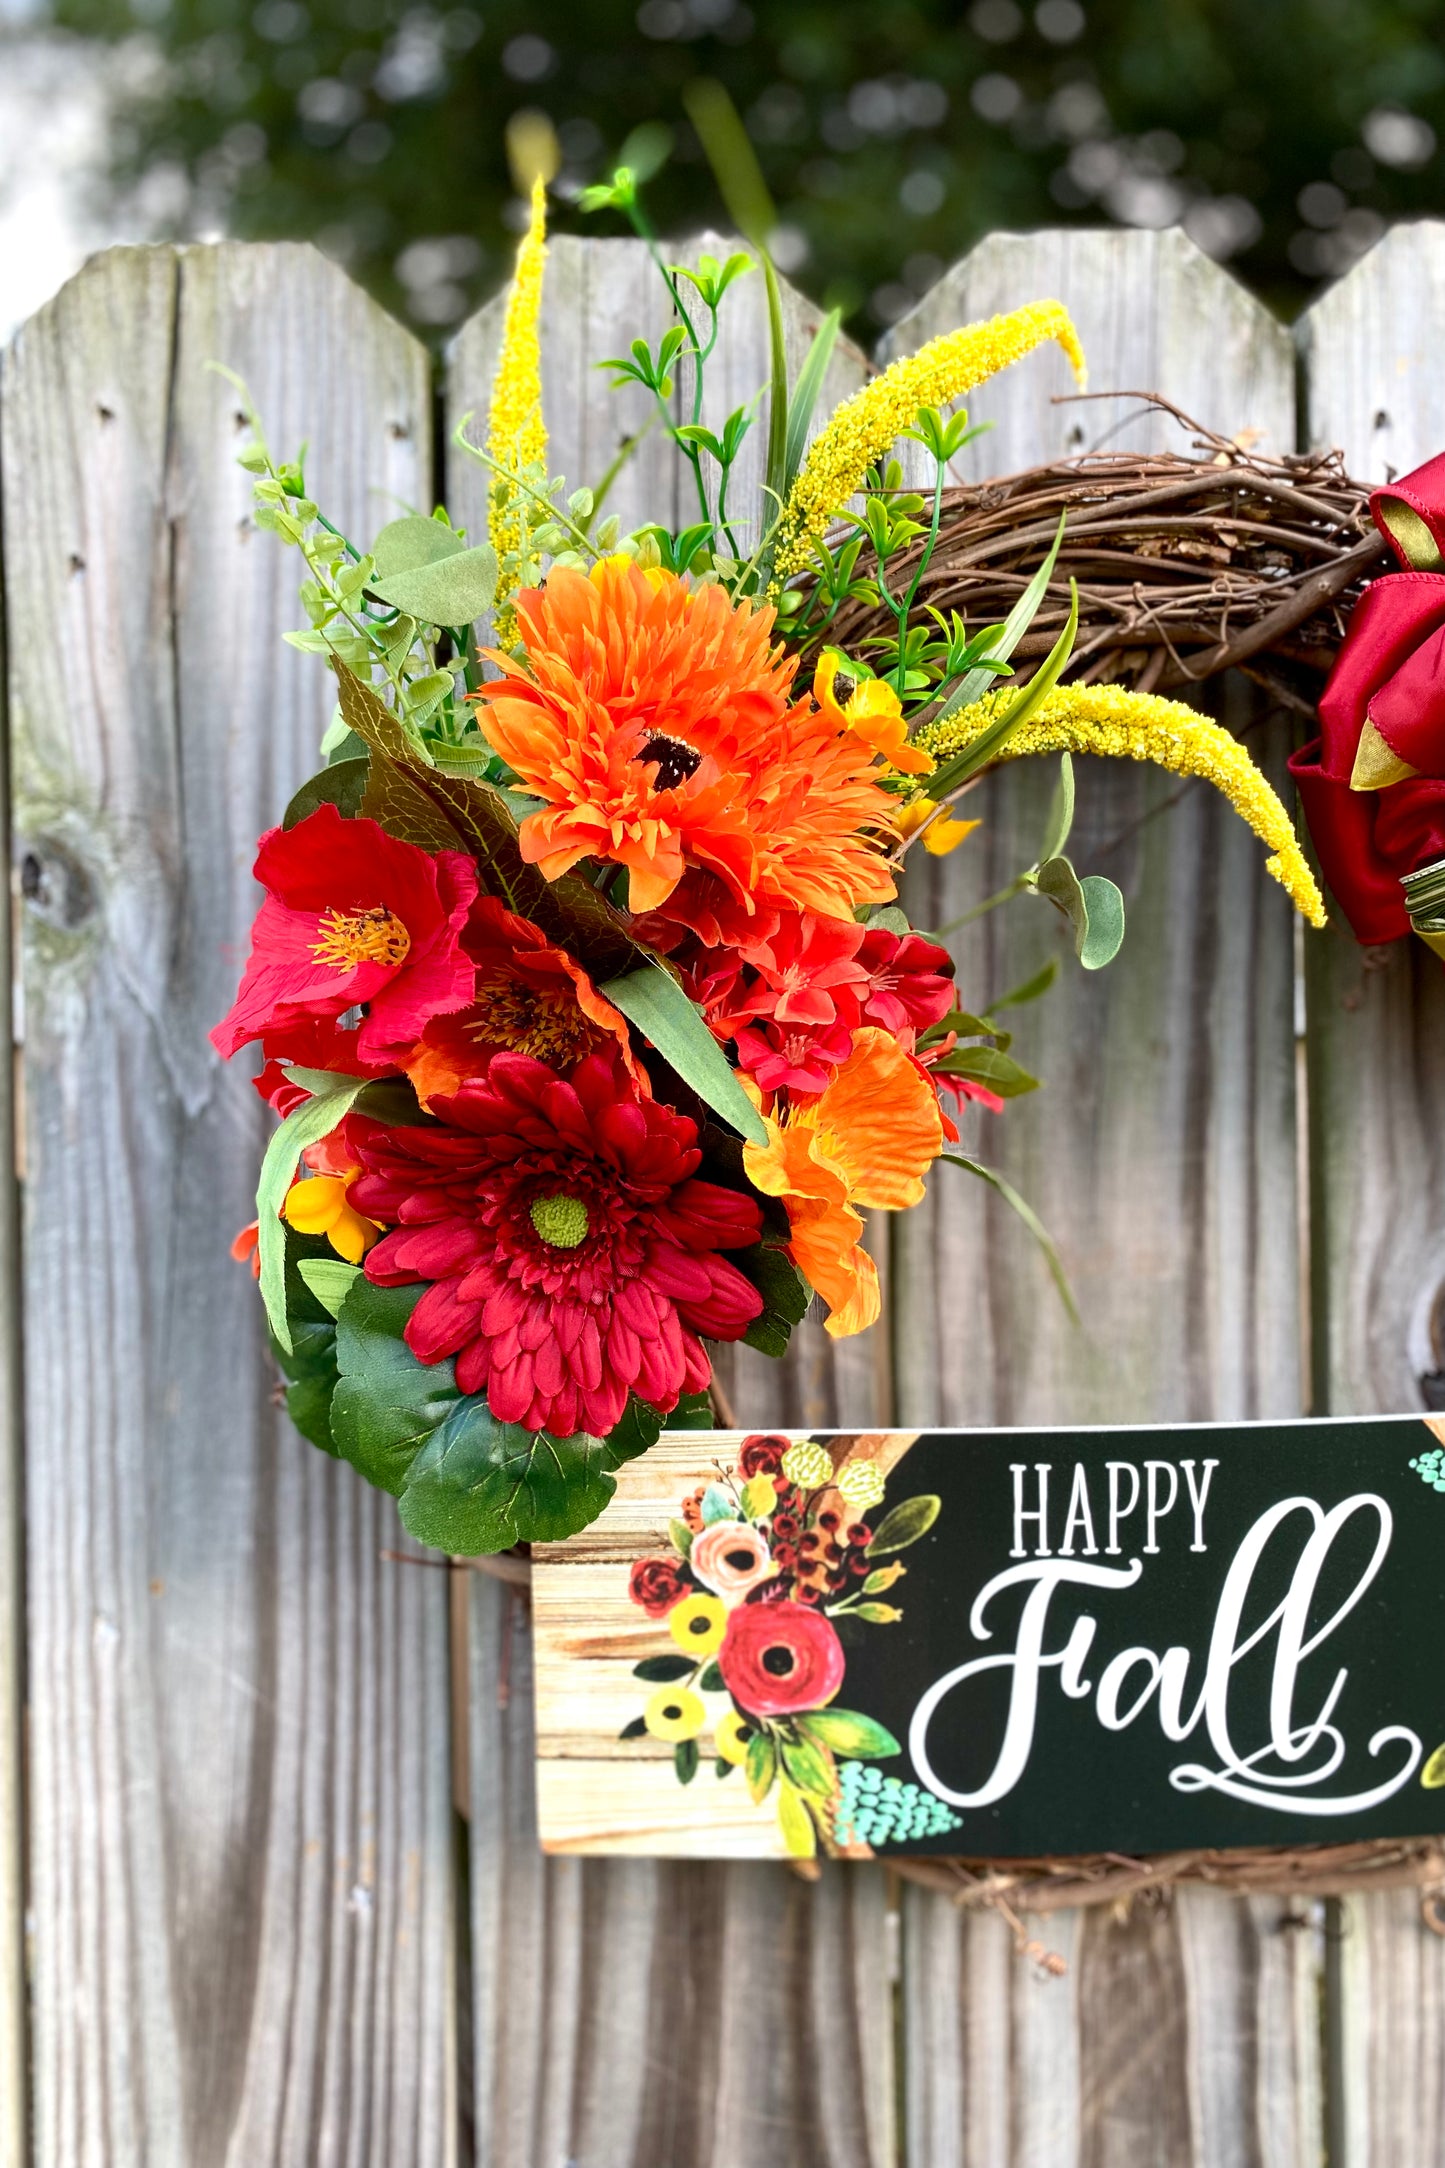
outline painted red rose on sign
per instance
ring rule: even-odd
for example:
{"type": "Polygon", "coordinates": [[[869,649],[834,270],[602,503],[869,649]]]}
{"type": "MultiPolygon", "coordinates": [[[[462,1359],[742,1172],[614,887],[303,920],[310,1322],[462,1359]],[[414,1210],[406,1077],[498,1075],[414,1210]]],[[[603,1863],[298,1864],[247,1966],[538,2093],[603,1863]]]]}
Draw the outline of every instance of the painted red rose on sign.
{"type": "Polygon", "coordinates": [[[717,1661],[727,1687],[740,1707],[757,1716],[779,1716],[823,1706],[837,1694],[845,1675],[845,1655],[837,1633],[827,1617],[796,1602],[746,1604],[731,1612],[717,1661]]]}
{"type": "Polygon", "coordinates": [[[673,1558],[655,1557],[636,1561],[631,1570],[629,1589],[630,1599],[652,1617],[663,1617],[690,1591],[691,1583],[680,1562],[673,1558]]]}

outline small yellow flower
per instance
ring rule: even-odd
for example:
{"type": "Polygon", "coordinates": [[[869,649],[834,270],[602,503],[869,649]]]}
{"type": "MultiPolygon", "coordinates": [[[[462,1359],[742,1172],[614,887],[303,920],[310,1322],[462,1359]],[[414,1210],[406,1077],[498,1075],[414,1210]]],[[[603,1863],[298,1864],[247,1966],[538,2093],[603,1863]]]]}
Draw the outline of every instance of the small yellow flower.
{"type": "Polygon", "coordinates": [[[782,1472],[789,1482],[804,1490],[815,1490],[829,1484],[833,1478],[833,1463],[831,1455],[826,1448],[812,1440],[797,1441],[787,1449],[781,1464],[782,1472]]]}
{"type": "Polygon", "coordinates": [[[697,1737],[706,1722],[705,1706],[698,1694],[688,1688],[667,1685],[660,1688],[651,1696],[644,1709],[643,1719],[646,1730],[653,1737],[671,1743],[683,1742],[697,1737]]]}
{"type": "Polygon", "coordinates": [[[730,1709],[716,1724],[714,1737],[717,1757],[735,1767],[745,1763],[750,1742],[754,1734],[754,1727],[735,1709],[730,1709]]]}
{"type": "MultiPolygon", "coordinates": [[[[1117,685],[1061,686],[1046,696],[1033,716],[1010,735],[999,751],[1000,759],[1065,751],[1154,762],[1174,774],[1201,777],[1215,785],[1272,853],[1266,867],[1311,925],[1324,926],[1325,906],[1287,810],[1243,746],[1230,733],[1182,703],[1117,685]]],[[[995,718],[1000,704],[1014,695],[996,690],[963,710],[921,729],[919,739],[940,762],[966,748],[995,718]]]]}
{"type": "Polygon", "coordinates": [[[836,1487],[848,1505],[864,1511],[879,1503],[885,1494],[886,1480],[884,1473],[875,1460],[860,1460],[846,1463],[837,1473],[836,1487]]]}
{"type": "Polygon", "coordinates": [[[922,846],[931,856],[947,855],[982,823],[979,819],[957,819],[940,812],[936,801],[920,794],[907,801],[894,815],[895,826],[900,836],[906,839],[922,829],[922,846]]]}
{"type": "Polygon", "coordinates": [[[1059,342],[1081,386],[1085,379],[1084,356],[1069,312],[1058,301],[1044,300],[937,337],[911,356],[898,360],[838,407],[815,441],[792,488],[782,515],[774,578],[775,588],[808,563],[815,543],[860,488],[868,470],[914,422],[920,407],[943,407],[1049,339],[1059,342]]]}
{"type": "Polygon", "coordinates": [[[701,1594],[683,1599],[668,1612],[668,1626],[674,1641],[688,1654],[702,1658],[714,1654],[723,1641],[727,1620],[727,1608],[717,1597],[701,1594]]]}
{"type": "Polygon", "coordinates": [[[299,1234],[325,1234],[332,1248],[349,1263],[359,1264],[382,1230],[349,1205],[346,1194],[359,1169],[344,1176],[314,1175],[293,1185],[284,1202],[283,1216],[299,1234]]]}
{"type": "Polygon", "coordinates": [[[922,775],[932,772],[934,761],[910,743],[899,695],[884,679],[868,678],[854,679],[836,652],[826,652],[819,661],[813,680],[813,697],[839,730],[850,730],[899,773],[922,775]]]}

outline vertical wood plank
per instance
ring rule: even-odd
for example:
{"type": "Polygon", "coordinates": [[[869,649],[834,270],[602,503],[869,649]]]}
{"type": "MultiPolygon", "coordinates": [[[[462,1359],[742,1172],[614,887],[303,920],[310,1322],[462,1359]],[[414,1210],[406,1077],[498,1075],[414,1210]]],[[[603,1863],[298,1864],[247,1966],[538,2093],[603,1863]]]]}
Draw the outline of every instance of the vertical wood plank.
{"type": "MultiPolygon", "coordinates": [[[[567,2160],[608,2168],[887,2168],[893,2159],[892,2010],[882,1872],[829,1873],[811,1887],[783,1868],[540,1859],[533,1811],[530,1635],[508,1596],[478,1576],[472,1604],[472,1859],[477,2155],[482,2168],[524,2168],[567,2160]],[[507,1678],[507,1706],[498,1709],[498,1677],[507,1678]]],[[[671,306],[641,243],[560,238],[551,245],[544,296],[542,355],[551,467],[574,485],[598,480],[620,440],[644,418],[631,391],[618,397],[591,363],[667,328],[671,306]]],[[[783,1365],[741,1351],[718,1366],[745,1425],[879,1420],[886,1376],[873,1349],[836,1363],[819,1327],[807,1326],[783,1365]]],[[[754,276],[728,294],[710,423],[767,380],[767,344],[760,282],[754,276]]],[[[653,431],[608,499],[627,527],[688,508],[672,449],[653,431]]],[[[484,416],[502,328],[500,299],[462,328],[450,359],[449,413],[484,416]]],[[[452,462],[448,501],[474,532],[485,527],[486,470],[452,462]]],[[[789,340],[800,353],[818,312],[788,295],[789,340]]],[[[862,362],[845,352],[834,364],[835,398],[859,379],[862,362]]],[[[688,252],[724,245],[705,235],[688,252]]]]}
{"type": "MultiPolygon", "coordinates": [[[[15,1173],[15,1066],[10,993],[13,975],[12,906],[8,882],[0,922],[0,1223],[0,2168],[24,2168],[27,2161],[27,2068],[23,1841],[24,1829],[24,1649],[23,1492],[19,1310],[18,1186],[15,1173]]],[[[3,557],[0,553],[0,830],[10,864],[9,717],[6,694],[3,607],[3,557]]]]}
{"type": "MultiPolygon", "coordinates": [[[[1076,863],[1111,875],[1125,891],[1130,931],[1119,960],[1099,976],[1077,970],[1051,910],[1022,900],[960,930],[953,942],[963,1004],[978,1010],[1059,954],[1061,979],[1040,1004],[1017,1011],[1018,1054],[1046,1085],[1002,1115],[972,1115],[965,1148],[1008,1173],[1055,1235],[1080,1304],[1084,1330],[1069,1327],[1026,1234],[1001,1202],[947,1169],[933,1177],[930,1199],[893,1228],[894,1336],[899,1419],[910,1425],[1154,1420],[1297,1413],[1299,1388],[1291,914],[1253,838],[1214,792],[1130,763],[1077,762],[1076,863]]],[[[998,1925],[915,1889],[904,1899],[909,2168],[1102,2167],[1145,2158],[1165,2168],[1257,2160],[1265,2114],[1278,2126],[1269,2160],[1309,2158],[1321,2125],[1307,2008],[1277,1968],[1263,1967],[1245,1914],[1218,1898],[1182,1891],[1168,1911],[1045,1923],[1039,1932],[1070,1959],[1065,1981],[1040,1981],[1019,1968],[998,1925]],[[1289,2044],[1287,2088],[1269,2094],[1258,2058],[1237,2052],[1260,2025],[1289,2044]]],[[[889,335],[889,357],[952,327],[1049,295],[1070,306],[1099,389],[1160,390],[1201,422],[1230,434],[1254,427],[1275,450],[1294,442],[1292,361],[1283,329],[1180,233],[1070,232],[985,240],[889,335]]],[[[1125,403],[1050,404],[1072,388],[1062,357],[1044,351],[976,391],[970,415],[996,426],[965,455],[969,475],[1002,473],[1101,443],[1141,449],[1181,440],[1125,403]]],[[[913,872],[909,913],[919,925],[947,925],[1038,856],[1055,763],[1006,765],[971,803],[987,825],[950,857],[913,872]]],[[[1278,778],[1283,745],[1264,756],[1278,778]]]]}
{"type": "MultiPolygon", "coordinates": [[[[1441,1149],[1438,1081],[1445,1058],[1445,974],[1418,940],[1362,950],[1338,917],[1326,935],[1308,942],[1308,1017],[1316,1413],[1406,1412],[1426,1405],[1422,1381],[1445,1367],[1445,1155],[1441,1149]]],[[[1351,473],[1370,484],[1406,471],[1445,445],[1445,396],[1437,361],[1445,323],[1445,223],[1426,221],[1394,230],[1310,310],[1299,326],[1309,443],[1340,445],[1351,473]]],[[[1344,1901],[1340,1955],[1343,2141],[1349,2168],[1423,2168],[1440,2157],[1445,2121],[1433,2049],[1445,2000],[1445,1944],[1426,1929],[1413,1897],[1380,1893],[1344,1901]]]]}
{"type": "Polygon", "coordinates": [[[64,2168],[430,2167],[456,2159],[445,1592],[439,1575],[383,1564],[378,1548],[396,1540],[391,1504],[297,1438],[276,1403],[253,1286],[225,1249],[246,1218],[267,1122],[245,1076],[220,1068],[203,1034],[229,1002],[253,907],[252,846],[313,762],[330,702],[325,674],[278,640],[295,616],[296,562],[251,525],[235,393],[205,365],[217,358],[247,375],[278,447],[311,438],[310,473],[342,525],[362,531],[430,493],[430,406],[425,354],[331,266],[306,247],[116,250],[97,259],[16,337],[4,374],[4,507],[15,799],[24,910],[27,1399],[36,2157],[64,2168]]]}

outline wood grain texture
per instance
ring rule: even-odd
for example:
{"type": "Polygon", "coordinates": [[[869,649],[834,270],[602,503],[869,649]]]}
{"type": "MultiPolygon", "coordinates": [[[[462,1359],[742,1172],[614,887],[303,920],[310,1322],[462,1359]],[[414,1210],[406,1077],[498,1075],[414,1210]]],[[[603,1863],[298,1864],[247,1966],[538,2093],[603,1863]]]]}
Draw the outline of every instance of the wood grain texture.
{"type": "MultiPolygon", "coordinates": [[[[970,1115],[964,1148],[1009,1175],[1056,1237],[1085,1320],[1070,1328],[1027,1235],[1003,1203],[951,1169],[935,1174],[928,1202],[893,1227],[893,1339],[899,1419],[914,1425],[1196,1419],[1299,1412],[1292,914],[1254,839],[1213,791],[1133,764],[1077,761],[1078,817],[1069,850],[1080,870],[1106,872],[1124,889],[1130,928],[1121,957],[1102,975],[1080,973],[1049,907],[1024,898],[961,930],[953,942],[963,1003],[978,1009],[1058,955],[1061,978],[1040,1004],[1016,1011],[1016,1054],[1047,1083],[1001,1116],[970,1115]]],[[[1321,2126],[1309,1997],[1254,1959],[1243,1916],[1215,1897],[1183,1892],[1165,1915],[1136,1910],[1122,1923],[1051,1917],[1038,1931],[1070,1961],[1062,1981],[1031,1976],[998,1921],[955,1913],[943,1897],[909,1889],[904,1901],[906,2112],[910,2166],[1108,2168],[1129,2158],[1169,2168],[1309,2158],[1321,2126]],[[1232,2050],[1258,2025],[1286,2044],[1268,2071],[1232,2050]],[[1256,2134],[1269,2120],[1272,2150],[1261,2154],[1256,2134]]],[[[1162,390],[1207,426],[1257,429],[1275,450],[1293,444],[1292,362],[1281,327],[1179,233],[1068,232],[985,240],[888,337],[886,358],[946,329],[1051,294],[1073,311],[1098,389],[1162,390]]],[[[1115,402],[1051,405],[1073,387],[1061,355],[1044,350],[974,392],[969,414],[997,425],[963,456],[967,476],[1001,473],[1103,442],[1140,449],[1167,441],[1158,420],[1115,402]]],[[[1055,763],[1007,764],[969,804],[986,825],[948,859],[926,862],[911,875],[909,913],[921,926],[948,924],[1038,856],[1055,763]]],[[[1279,783],[1285,746],[1250,743],[1279,783]]],[[[1319,1949],[1299,1961],[1315,1979],[1319,1949]]]]}
{"type": "Polygon", "coordinates": [[[219,358],[247,375],[279,447],[311,438],[310,469],[342,523],[363,530],[429,492],[428,370],[422,350],[309,248],[115,250],[97,259],[18,335],[5,363],[3,466],[15,806],[23,894],[27,1467],[36,2157],[63,2168],[433,2167],[456,2158],[445,1594],[438,1576],[380,1562],[395,1527],[390,1503],[296,1437],[276,1405],[253,1286],[225,1254],[230,1231],[247,1219],[266,1122],[245,1075],[221,1070],[204,1033],[229,1002],[253,907],[252,844],[311,766],[330,702],[325,673],[278,642],[295,609],[296,562],[250,524],[235,393],[205,365],[219,358]]]}
{"type": "MultiPolygon", "coordinates": [[[[1409,1411],[1425,1403],[1422,1381],[1445,1368],[1445,1167],[1438,1113],[1445,1045],[1445,973],[1418,940],[1362,950],[1342,920],[1307,947],[1316,1412],[1409,1411]]],[[[1370,484],[1407,471],[1445,445],[1445,395],[1436,360],[1445,325],[1445,223],[1427,221],[1394,230],[1300,320],[1307,442],[1340,445],[1351,473],[1370,484]]],[[[1445,1944],[1425,1927],[1413,1896],[1380,1894],[1346,1900],[1341,1908],[1340,2009],[1342,2136],[1349,2168],[1423,2168],[1440,2157],[1445,2128],[1434,2047],[1445,2002],[1445,1944]]]]}
{"type": "MultiPolygon", "coordinates": [[[[527,2168],[564,2159],[591,2168],[886,2168],[893,2158],[892,2043],[882,1874],[829,1875],[811,1889],[784,1867],[539,1859],[526,1702],[530,1633],[490,1586],[473,1592],[472,1864],[477,2156],[482,2168],[527,2168]],[[495,1711],[495,1678],[511,1662],[511,1706],[495,1711]]],[[[667,328],[670,304],[640,242],[559,239],[552,242],[544,285],[542,355],[551,470],[594,483],[647,409],[635,386],[616,394],[591,363],[667,328]]],[[[743,1426],[876,1424],[888,1419],[886,1350],[856,1342],[840,1357],[810,1321],[781,1365],[747,1351],[723,1351],[718,1370],[743,1426]]],[[[767,339],[760,283],[754,274],[726,297],[718,399],[724,411],[767,380],[767,339]]],[[[481,432],[501,334],[500,297],[461,329],[449,360],[447,408],[451,426],[470,409],[481,432]]],[[[624,471],[608,504],[629,527],[687,506],[674,452],[653,430],[624,471]]],[[[448,467],[449,502],[475,533],[484,529],[487,472],[462,456],[448,467]]],[[[790,343],[799,351],[818,315],[810,304],[784,292],[790,343]]],[[[829,397],[842,397],[863,375],[861,359],[843,348],[834,364],[829,397]]]]}
{"type": "MultiPolygon", "coordinates": [[[[12,1005],[7,1000],[0,1015],[0,2168],[26,2168],[28,2105],[24,1843],[24,1700],[23,1435],[21,1422],[19,1200],[16,1172],[12,1005]]],[[[10,861],[9,718],[6,690],[3,593],[0,589],[0,829],[10,861]]],[[[0,920],[0,988],[9,989],[13,981],[12,909],[8,892],[0,920]]]]}

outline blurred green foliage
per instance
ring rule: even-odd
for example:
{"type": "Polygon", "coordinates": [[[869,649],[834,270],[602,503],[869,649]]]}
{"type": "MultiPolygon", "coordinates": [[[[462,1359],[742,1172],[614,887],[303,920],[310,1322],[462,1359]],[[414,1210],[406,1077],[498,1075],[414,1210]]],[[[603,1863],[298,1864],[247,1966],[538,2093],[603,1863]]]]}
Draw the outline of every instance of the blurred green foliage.
{"type": "Polygon", "coordinates": [[[663,230],[678,232],[721,218],[711,177],[683,110],[682,86],[697,74],[723,81],[744,117],[780,211],[779,266],[871,338],[984,231],[1053,222],[1183,223],[1198,241],[1288,311],[1367,248],[1390,219],[1438,206],[1445,118],[1445,0],[913,0],[587,0],[567,8],[502,0],[430,6],[382,0],[51,0],[54,23],[116,44],[121,91],[105,189],[131,194],[160,231],[313,237],[413,323],[441,333],[504,278],[520,211],[503,142],[508,117],[533,109],[554,123],[563,154],[554,224],[587,227],[568,199],[611,168],[621,150],[659,166],[650,197],[663,230]]]}

